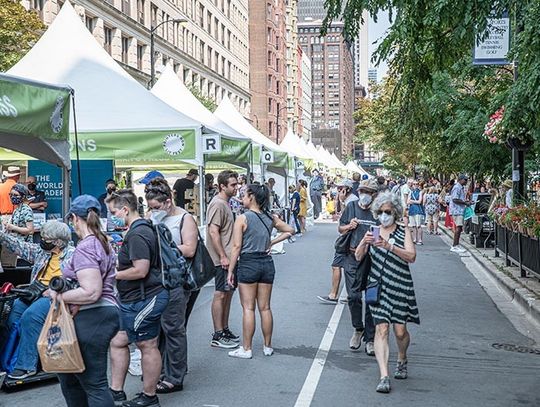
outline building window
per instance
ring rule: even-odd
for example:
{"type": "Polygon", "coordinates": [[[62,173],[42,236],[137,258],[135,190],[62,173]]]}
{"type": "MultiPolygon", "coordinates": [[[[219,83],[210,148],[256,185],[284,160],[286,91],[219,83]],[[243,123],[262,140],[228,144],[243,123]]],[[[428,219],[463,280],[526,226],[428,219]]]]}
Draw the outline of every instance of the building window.
{"type": "Polygon", "coordinates": [[[225,26],[223,25],[221,25],[221,42],[224,46],[225,44],[225,26]]]}
{"type": "Polygon", "coordinates": [[[203,28],[204,28],[204,6],[201,4],[199,4],[199,26],[203,28]]]}
{"type": "Polygon", "coordinates": [[[144,25],[145,23],[145,0],[137,0],[137,18],[138,22],[144,25]]]}
{"type": "Polygon", "coordinates": [[[87,15],[85,17],[85,25],[92,35],[95,27],[95,22],[96,22],[95,18],[87,15]]]}
{"type": "Polygon", "coordinates": [[[131,7],[130,0],[122,0],[121,6],[122,10],[122,13],[126,14],[128,16],[132,15],[131,14],[131,7]]]}
{"type": "Polygon", "coordinates": [[[201,60],[202,63],[205,64],[205,54],[204,50],[205,48],[205,44],[202,40],[201,42],[200,40],[199,53],[201,60]]]}
{"type": "Polygon", "coordinates": [[[113,35],[112,33],[112,29],[108,27],[104,27],[104,48],[110,55],[111,53],[112,39],[113,35]]]}
{"type": "Polygon", "coordinates": [[[158,7],[153,4],[151,4],[151,25],[152,27],[156,27],[157,25],[157,19],[158,11],[158,7]]]}
{"type": "Polygon", "coordinates": [[[217,51],[214,54],[214,71],[217,72],[218,72],[219,66],[219,55],[217,51]]]}
{"type": "Polygon", "coordinates": [[[32,2],[31,4],[33,9],[36,10],[41,19],[42,17],[43,19],[44,0],[32,0],[32,2]]]}
{"type": "Polygon", "coordinates": [[[126,64],[128,63],[129,42],[129,39],[126,37],[122,36],[121,43],[121,54],[122,62],[126,64]]]}
{"type": "Polygon", "coordinates": [[[207,63],[210,68],[212,67],[212,57],[213,51],[211,47],[208,47],[207,52],[207,63]]]}
{"type": "Polygon", "coordinates": [[[210,35],[212,32],[212,15],[210,11],[207,11],[207,31],[210,35]]]}
{"type": "Polygon", "coordinates": [[[215,18],[214,19],[214,36],[217,42],[219,39],[219,21],[217,17],[215,18]]]}
{"type": "Polygon", "coordinates": [[[145,47],[144,45],[137,45],[137,69],[141,70],[142,72],[143,66],[143,59],[144,55],[145,47]]]}

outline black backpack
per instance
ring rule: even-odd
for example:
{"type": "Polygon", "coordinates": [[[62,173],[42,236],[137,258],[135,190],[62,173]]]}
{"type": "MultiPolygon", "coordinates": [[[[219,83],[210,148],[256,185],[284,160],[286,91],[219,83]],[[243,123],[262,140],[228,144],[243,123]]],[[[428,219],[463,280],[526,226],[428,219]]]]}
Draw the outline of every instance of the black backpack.
{"type": "Polygon", "coordinates": [[[153,229],[157,242],[158,273],[160,272],[163,287],[169,290],[181,287],[183,286],[185,273],[187,268],[187,263],[181,252],[174,241],[171,233],[168,227],[162,223],[154,225],[148,222],[141,222],[135,226],[146,225],[153,229]]]}

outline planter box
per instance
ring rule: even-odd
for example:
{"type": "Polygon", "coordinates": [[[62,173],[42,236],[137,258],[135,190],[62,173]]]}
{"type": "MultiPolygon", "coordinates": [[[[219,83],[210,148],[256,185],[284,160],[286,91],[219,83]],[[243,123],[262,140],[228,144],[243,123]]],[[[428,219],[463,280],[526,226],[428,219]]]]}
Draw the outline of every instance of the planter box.
{"type": "Polygon", "coordinates": [[[507,266],[511,263],[520,268],[522,277],[527,277],[526,271],[540,278],[540,240],[535,237],[531,237],[525,234],[510,229],[498,224],[495,225],[496,247],[496,252],[507,259],[507,266]]]}

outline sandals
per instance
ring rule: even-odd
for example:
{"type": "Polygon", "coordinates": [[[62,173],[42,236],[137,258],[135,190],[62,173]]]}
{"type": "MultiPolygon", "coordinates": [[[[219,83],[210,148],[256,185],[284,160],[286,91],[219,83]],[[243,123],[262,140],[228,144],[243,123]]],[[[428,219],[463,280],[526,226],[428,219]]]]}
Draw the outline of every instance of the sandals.
{"type": "Polygon", "coordinates": [[[165,394],[180,391],[184,390],[183,389],[183,384],[179,384],[173,385],[171,386],[160,380],[157,384],[156,389],[156,393],[161,394],[165,394]]]}

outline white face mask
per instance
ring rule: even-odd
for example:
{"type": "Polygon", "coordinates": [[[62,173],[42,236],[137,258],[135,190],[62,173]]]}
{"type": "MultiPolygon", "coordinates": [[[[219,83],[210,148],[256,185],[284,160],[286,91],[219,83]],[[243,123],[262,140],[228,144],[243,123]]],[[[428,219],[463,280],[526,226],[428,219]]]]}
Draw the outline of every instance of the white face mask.
{"type": "Polygon", "coordinates": [[[372,201],[372,196],[370,195],[365,193],[361,193],[360,195],[359,193],[359,201],[360,205],[366,207],[370,205],[372,201]]]}
{"type": "Polygon", "coordinates": [[[389,215],[385,213],[383,213],[379,215],[379,220],[382,226],[387,227],[391,226],[395,221],[395,217],[393,215],[389,215]]]}
{"type": "Polygon", "coordinates": [[[151,213],[151,219],[153,224],[158,224],[162,223],[164,219],[168,214],[166,210],[152,210],[151,213]]]}

